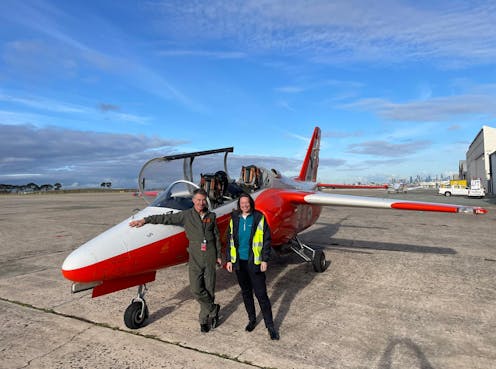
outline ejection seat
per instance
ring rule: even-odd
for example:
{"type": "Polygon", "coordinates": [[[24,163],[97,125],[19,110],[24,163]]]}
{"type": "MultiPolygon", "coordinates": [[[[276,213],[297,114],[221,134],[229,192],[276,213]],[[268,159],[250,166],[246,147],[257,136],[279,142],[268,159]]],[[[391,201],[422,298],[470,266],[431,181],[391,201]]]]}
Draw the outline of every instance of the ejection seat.
{"type": "Polygon", "coordinates": [[[219,205],[223,203],[226,198],[226,194],[228,185],[228,181],[227,174],[223,171],[219,171],[211,175],[210,173],[201,174],[200,188],[204,189],[206,191],[211,202],[214,207],[219,205]]]}
{"type": "Polygon", "coordinates": [[[253,164],[248,166],[243,166],[241,170],[240,181],[243,186],[250,191],[255,191],[259,189],[263,183],[261,170],[253,164]]]}

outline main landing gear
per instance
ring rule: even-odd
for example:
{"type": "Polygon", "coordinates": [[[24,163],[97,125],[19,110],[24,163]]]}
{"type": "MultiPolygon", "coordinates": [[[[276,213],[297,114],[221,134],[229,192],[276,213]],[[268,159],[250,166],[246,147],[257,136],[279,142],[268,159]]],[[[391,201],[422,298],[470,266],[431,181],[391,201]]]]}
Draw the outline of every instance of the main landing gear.
{"type": "Polygon", "coordinates": [[[324,271],[327,267],[327,264],[324,252],[321,250],[315,250],[310,247],[302,242],[297,236],[290,240],[290,249],[300,256],[304,261],[312,263],[314,271],[320,273],[324,271]]]}
{"type": "Polygon", "coordinates": [[[144,324],[149,315],[148,307],[144,298],[147,289],[145,284],[139,286],[138,291],[137,297],[133,298],[130,305],[129,305],[124,314],[124,321],[126,326],[131,329],[136,329],[141,328],[144,324]]]}

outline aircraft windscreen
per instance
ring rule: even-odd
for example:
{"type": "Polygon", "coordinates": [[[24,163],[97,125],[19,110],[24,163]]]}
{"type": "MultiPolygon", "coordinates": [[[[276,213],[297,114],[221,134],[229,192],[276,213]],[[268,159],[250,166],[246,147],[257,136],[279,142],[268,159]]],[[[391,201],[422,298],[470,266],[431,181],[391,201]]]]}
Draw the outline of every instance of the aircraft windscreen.
{"type": "Polygon", "coordinates": [[[185,178],[183,170],[183,160],[162,161],[158,158],[147,162],[143,168],[142,168],[139,179],[139,187],[141,194],[146,202],[149,203],[153,201],[156,197],[157,193],[163,191],[171,184],[175,181],[185,178]]]}
{"type": "Polygon", "coordinates": [[[190,208],[193,206],[192,197],[193,192],[196,187],[194,187],[189,184],[184,182],[179,181],[174,183],[167,189],[158,196],[151,204],[151,206],[168,208],[180,210],[185,210],[190,208]]]}

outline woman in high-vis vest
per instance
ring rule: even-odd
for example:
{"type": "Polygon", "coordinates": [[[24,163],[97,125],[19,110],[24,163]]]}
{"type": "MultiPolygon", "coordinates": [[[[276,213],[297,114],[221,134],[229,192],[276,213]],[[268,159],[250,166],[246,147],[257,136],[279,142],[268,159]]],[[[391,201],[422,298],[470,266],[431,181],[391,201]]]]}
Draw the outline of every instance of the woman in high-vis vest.
{"type": "Polygon", "coordinates": [[[254,202],[250,195],[243,193],[238,200],[238,209],[233,211],[227,235],[227,246],[226,257],[227,263],[226,267],[229,272],[235,270],[242,294],[249,321],[245,329],[249,332],[253,331],[256,325],[256,315],[253,292],[259,302],[266,327],[272,340],[279,340],[279,334],[274,325],[271,304],[267,294],[265,273],[270,255],[271,247],[270,229],[262,213],[256,210],[254,202]]]}

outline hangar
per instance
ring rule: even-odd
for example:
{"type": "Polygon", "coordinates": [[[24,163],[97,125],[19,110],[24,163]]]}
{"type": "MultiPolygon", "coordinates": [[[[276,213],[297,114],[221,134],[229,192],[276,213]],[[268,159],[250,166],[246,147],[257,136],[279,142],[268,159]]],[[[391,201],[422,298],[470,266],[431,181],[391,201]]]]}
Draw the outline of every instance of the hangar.
{"type": "Polygon", "coordinates": [[[490,161],[490,157],[496,150],[496,128],[491,127],[484,125],[470,145],[466,154],[467,178],[468,180],[473,179],[480,178],[484,187],[485,187],[488,193],[495,193],[496,191],[491,180],[491,174],[496,176],[496,173],[491,173],[490,161]]]}

